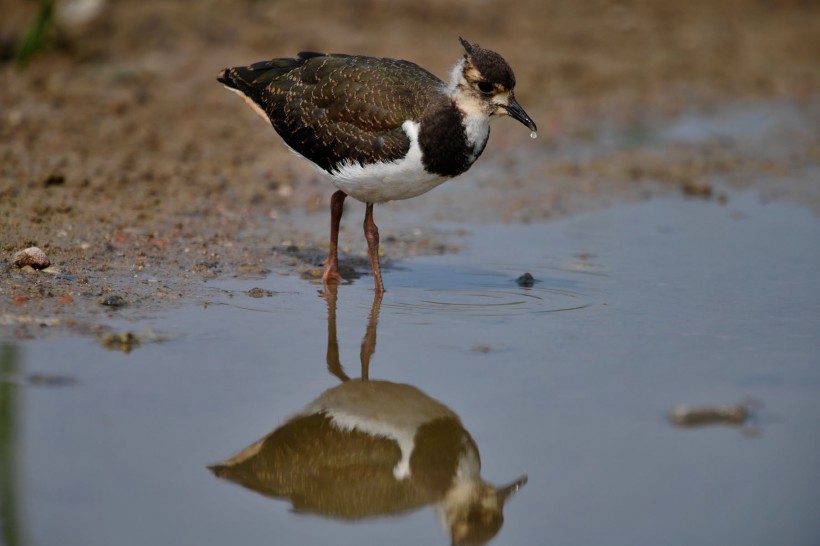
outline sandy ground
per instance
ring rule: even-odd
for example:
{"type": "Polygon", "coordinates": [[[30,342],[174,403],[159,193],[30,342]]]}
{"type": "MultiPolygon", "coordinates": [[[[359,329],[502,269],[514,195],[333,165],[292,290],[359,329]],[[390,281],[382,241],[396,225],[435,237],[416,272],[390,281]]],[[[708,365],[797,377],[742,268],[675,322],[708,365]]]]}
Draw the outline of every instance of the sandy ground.
{"type": "MultiPolygon", "coordinates": [[[[464,221],[537,221],[670,191],[723,200],[733,190],[751,187],[773,198],[796,200],[820,211],[817,174],[820,161],[820,2],[798,0],[662,1],[505,1],[283,2],[208,0],[200,2],[109,1],[85,23],[62,20],[50,47],[21,69],[12,62],[14,46],[36,13],[36,1],[4,0],[0,2],[0,309],[0,339],[39,337],[54,332],[103,333],[107,316],[137,317],[203,297],[203,280],[228,276],[261,277],[274,270],[310,272],[324,252],[327,217],[323,213],[333,188],[286,150],[269,126],[214,80],[219,69],[307,50],[356,53],[411,59],[442,77],[461,54],[459,35],[502,53],[516,71],[518,99],[539,125],[539,140],[529,140],[527,130],[512,120],[496,121],[486,153],[460,183],[465,188],[388,206],[396,210],[429,207],[428,218],[464,221]],[[657,140],[655,129],[693,112],[707,118],[727,104],[787,104],[816,128],[791,135],[778,154],[766,154],[766,142],[748,151],[723,140],[685,144],[657,140]],[[24,271],[11,264],[15,251],[31,246],[43,248],[54,266],[45,272],[24,271]]],[[[449,250],[436,233],[422,229],[398,233],[381,224],[386,258],[449,250]]],[[[365,247],[363,238],[348,233],[346,265],[358,266],[365,247]]]]}

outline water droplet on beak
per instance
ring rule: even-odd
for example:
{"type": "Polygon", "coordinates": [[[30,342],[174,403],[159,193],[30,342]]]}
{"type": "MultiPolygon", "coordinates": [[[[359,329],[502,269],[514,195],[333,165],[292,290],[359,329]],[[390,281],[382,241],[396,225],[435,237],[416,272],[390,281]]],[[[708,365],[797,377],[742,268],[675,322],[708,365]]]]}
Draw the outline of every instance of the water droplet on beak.
{"type": "Polygon", "coordinates": [[[536,139],[537,137],[538,136],[536,131],[532,131],[530,134],[530,138],[532,139],[536,139]]]}

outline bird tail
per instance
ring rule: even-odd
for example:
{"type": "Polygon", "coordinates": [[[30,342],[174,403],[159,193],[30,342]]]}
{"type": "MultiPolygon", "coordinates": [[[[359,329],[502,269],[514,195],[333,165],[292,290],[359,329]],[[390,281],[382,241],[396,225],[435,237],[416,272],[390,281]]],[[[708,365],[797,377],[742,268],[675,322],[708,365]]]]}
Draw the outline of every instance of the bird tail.
{"type": "Polygon", "coordinates": [[[284,75],[301,65],[302,61],[298,59],[289,59],[285,58],[259,62],[248,66],[228,68],[221,71],[216,79],[227,88],[237,93],[266,121],[271,122],[266,112],[271,98],[269,87],[271,82],[284,75]]]}
{"type": "Polygon", "coordinates": [[[276,88],[280,91],[289,87],[291,83],[285,76],[293,70],[302,66],[307,59],[323,55],[318,53],[302,52],[295,58],[279,58],[255,63],[248,66],[227,68],[221,71],[216,79],[229,89],[238,93],[253,107],[259,107],[264,111],[269,101],[272,82],[278,81],[276,88]]]}
{"type": "Polygon", "coordinates": [[[243,67],[236,67],[224,69],[217,78],[218,81],[231,88],[239,90],[248,87],[266,87],[271,81],[284,75],[301,65],[303,61],[301,59],[283,58],[259,62],[243,67]]]}
{"type": "Polygon", "coordinates": [[[290,72],[303,66],[311,58],[325,56],[321,53],[309,52],[300,52],[296,58],[278,58],[255,63],[248,66],[228,68],[221,71],[217,78],[224,86],[242,96],[251,107],[264,119],[271,121],[266,113],[274,88],[280,93],[288,88],[294,83],[285,77],[290,72]]]}
{"type": "Polygon", "coordinates": [[[230,88],[246,93],[251,88],[266,88],[272,81],[280,78],[293,70],[302,66],[310,58],[326,56],[322,53],[310,52],[300,52],[296,58],[278,58],[259,62],[243,67],[236,67],[224,69],[216,79],[230,88]]]}

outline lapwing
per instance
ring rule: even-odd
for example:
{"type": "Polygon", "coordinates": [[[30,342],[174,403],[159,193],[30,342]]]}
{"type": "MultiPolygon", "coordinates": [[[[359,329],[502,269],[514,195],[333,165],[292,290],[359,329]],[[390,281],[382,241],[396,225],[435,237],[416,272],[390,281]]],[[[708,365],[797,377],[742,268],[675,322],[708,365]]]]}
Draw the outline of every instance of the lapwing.
{"type": "Polygon", "coordinates": [[[512,69],[500,54],[460,38],[466,54],[452,68],[447,83],[410,61],[355,55],[301,52],[294,58],[278,58],[223,70],[217,79],[229,89],[237,93],[274,128],[289,148],[306,159],[338,188],[331,198],[331,220],[329,253],[323,278],[325,284],[342,282],[338,269],[338,234],[345,198],[349,195],[366,204],[364,230],[377,293],[384,292],[378,257],[379,235],[373,216],[373,204],[415,197],[468,170],[484,150],[489,136],[489,120],[500,115],[508,115],[526,125],[536,138],[537,126],[517,101],[514,94],[516,80],[512,69]]]}
{"type": "Polygon", "coordinates": [[[376,331],[381,295],[375,294],[360,355],[362,378],[352,379],[344,372],[339,357],[336,323],[336,285],[329,285],[325,295],[328,305],[328,370],[343,382],[325,391],[301,411],[287,420],[272,432],[225,461],[209,467],[215,475],[267,496],[289,500],[296,511],[349,521],[408,512],[430,505],[435,506],[441,521],[453,544],[482,544],[497,534],[503,523],[503,509],[506,500],[527,482],[526,474],[506,486],[497,487],[483,480],[480,473],[481,462],[477,445],[455,412],[412,385],[368,379],[369,360],[375,349],[376,331]]]}
{"type": "Polygon", "coordinates": [[[480,474],[481,462],[477,445],[456,414],[412,385],[376,380],[352,379],[327,391],[272,432],[225,461],[209,467],[216,476],[236,483],[265,496],[289,500],[295,511],[348,521],[405,513],[428,506],[434,506],[442,524],[454,544],[484,543],[498,533],[503,523],[503,509],[506,500],[527,482],[526,475],[505,486],[497,487],[483,480],[480,474]]]}

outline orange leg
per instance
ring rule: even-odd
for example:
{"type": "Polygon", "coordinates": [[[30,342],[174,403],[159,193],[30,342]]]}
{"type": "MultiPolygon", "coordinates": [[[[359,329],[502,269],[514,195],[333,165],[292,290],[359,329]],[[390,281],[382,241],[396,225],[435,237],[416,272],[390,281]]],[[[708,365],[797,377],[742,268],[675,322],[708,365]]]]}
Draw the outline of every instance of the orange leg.
{"type": "Polygon", "coordinates": [[[343,212],[343,205],[347,194],[338,189],[331,197],[331,221],[329,253],[328,257],[323,263],[326,267],[323,277],[323,283],[338,283],[343,280],[338,271],[338,236],[340,223],[343,212]]]}
{"type": "Polygon", "coordinates": [[[364,222],[364,232],[368,245],[369,255],[374,276],[375,288],[377,294],[381,294],[385,291],[381,276],[378,253],[379,241],[379,236],[378,229],[373,219],[373,203],[366,203],[366,214],[364,222]]]}

